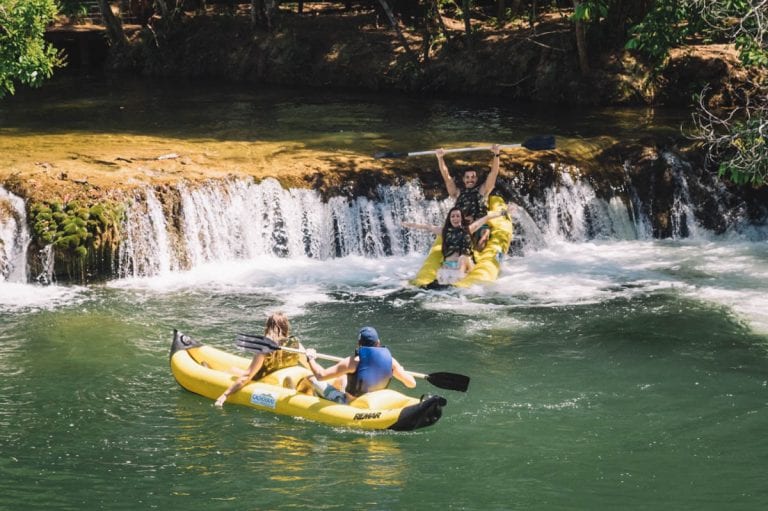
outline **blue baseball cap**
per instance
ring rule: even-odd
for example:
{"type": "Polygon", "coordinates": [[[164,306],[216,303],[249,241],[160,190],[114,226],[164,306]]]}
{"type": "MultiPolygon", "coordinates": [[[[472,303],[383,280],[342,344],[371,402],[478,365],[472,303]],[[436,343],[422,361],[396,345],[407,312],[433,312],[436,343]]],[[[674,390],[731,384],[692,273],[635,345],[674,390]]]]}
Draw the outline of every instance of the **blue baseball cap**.
{"type": "Polygon", "coordinates": [[[360,329],[358,337],[358,343],[363,346],[373,346],[379,341],[379,337],[377,332],[374,328],[369,326],[366,326],[360,329]]]}

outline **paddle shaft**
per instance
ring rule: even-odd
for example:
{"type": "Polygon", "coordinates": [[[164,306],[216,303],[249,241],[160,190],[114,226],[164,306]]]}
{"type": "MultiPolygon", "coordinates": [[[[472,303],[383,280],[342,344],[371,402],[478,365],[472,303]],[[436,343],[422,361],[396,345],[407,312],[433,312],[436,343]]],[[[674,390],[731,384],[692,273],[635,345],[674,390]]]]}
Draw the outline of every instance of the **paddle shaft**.
{"type": "MultiPolygon", "coordinates": [[[[318,353],[316,353],[316,358],[331,361],[338,362],[344,360],[342,357],[340,357],[318,353]]],[[[280,346],[279,350],[280,349],[284,351],[306,355],[305,351],[300,349],[280,346]]],[[[406,371],[414,377],[423,379],[427,379],[428,375],[416,372],[410,371],[406,371]]]]}
{"type": "MultiPolygon", "coordinates": [[[[448,149],[444,149],[444,153],[448,154],[449,153],[472,152],[477,151],[490,151],[493,146],[476,146],[474,147],[452,148],[448,149]]],[[[436,154],[437,150],[425,150],[427,151],[410,152],[406,154],[410,157],[413,156],[429,155],[432,154],[432,155],[436,154]]],[[[517,143],[515,144],[510,144],[498,145],[499,149],[505,149],[522,147],[522,143],[517,143]]]]}

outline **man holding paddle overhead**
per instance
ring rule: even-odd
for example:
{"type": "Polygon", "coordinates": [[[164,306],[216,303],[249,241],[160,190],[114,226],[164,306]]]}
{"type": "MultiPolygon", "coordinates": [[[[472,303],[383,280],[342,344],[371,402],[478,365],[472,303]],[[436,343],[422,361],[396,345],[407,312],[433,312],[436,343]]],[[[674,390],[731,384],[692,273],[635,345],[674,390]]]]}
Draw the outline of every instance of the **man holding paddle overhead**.
{"type": "MultiPolygon", "coordinates": [[[[500,163],[500,144],[494,144],[489,148],[493,154],[490,171],[484,182],[478,185],[477,169],[465,169],[462,176],[463,187],[459,188],[452,177],[444,160],[445,150],[441,148],[435,151],[440,172],[445,183],[449,196],[456,199],[455,206],[461,209],[464,216],[464,223],[469,224],[480,218],[484,217],[487,213],[488,198],[495,185],[499,173],[500,163]]],[[[490,234],[490,228],[484,226],[477,230],[473,240],[478,251],[484,248],[490,234]]]]}
{"type": "Polygon", "coordinates": [[[445,150],[441,148],[435,151],[440,172],[445,183],[449,196],[456,199],[456,206],[461,208],[465,215],[470,214],[475,218],[479,218],[487,214],[487,199],[494,187],[499,173],[500,165],[500,144],[494,144],[489,148],[493,154],[490,171],[483,184],[478,184],[478,175],[476,169],[465,169],[462,176],[463,188],[459,188],[453,179],[444,160],[445,150]]]}
{"type": "Polygon", "coordinates": [[[366,393],[386,388],[393,376],[409,388],[415,388],[416,382],[413,375],[406,371],[392,355],[387,347],[382,346],[377,332],[373,327],[367,326],[360,329],[358,336],[358,347],[353,355],[345,358],[329,368],[323,368],[316,362],[317,352],[311,348],[306,350],[306,355],[310,369],[319,382],[310,380],[318,393],[328,399],[342,403],[346,403],[366,393]],[[347,376],[346,392],[342,392],[327,384],[323,381],[347,376]]]}

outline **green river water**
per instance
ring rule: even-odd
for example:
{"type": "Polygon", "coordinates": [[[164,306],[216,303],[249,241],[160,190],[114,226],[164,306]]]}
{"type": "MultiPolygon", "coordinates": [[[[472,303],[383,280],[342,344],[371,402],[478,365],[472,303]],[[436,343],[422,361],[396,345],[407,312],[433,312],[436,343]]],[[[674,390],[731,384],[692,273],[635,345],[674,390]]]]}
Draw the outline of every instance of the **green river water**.
{"type": "MultiPolygon", "coordinates": [[[[481,290],[428,293],[407,287],[407,278],[419,268],[421,255],[317,261],[270,258],[217,264],[160,277],[121,280],[87,287],[0,282],[0,510],[170,509],[199,510],[259,509],[460,509],[475,510],[582,509],[759,510],[768,507],[768,488],[763,471],[768,463],[768,258],[765,242],[701,239],[670,241],[637,240],[553,243],[537,253],[506,259],[500,282],[481,290]],[[472,376],[468,393],[440,390],[420,380],[415,393],[440,393],[449,401],[436,425],[409,433],[349,431],[229,405],[222,408],[179,387],[169,372],[168,357],[172,328],[232,352],[236,332],[260,332],[267,313],[283,309],[303,342],[326,354],[349,354],[358,326],[373,324],[406,368],[421,372],[450,371],[472,376]]],[[[462,113],[458,139],[483,130],[485,109],[475,117],[462,113]]],[[[23,101],[17,100],[4,114],[26,132],[35,129],[22,120],[23,101]]],[[[356,99],[352,107],[364,110],[386,108],[374,98],[356,99]]],[[[544,115],[530,118],[531,130],[558,123],[544,115]]],[[[425,138],[452,132],[446,125],[437,125],[425,138]]],[[[381,137],[400,138],[409,127],[401,126],[381,137]]],[[[520,127],[497,126],[507,137],[520,127]]],[[[604,128],[615,136],[616,124],[604,128]]]]}

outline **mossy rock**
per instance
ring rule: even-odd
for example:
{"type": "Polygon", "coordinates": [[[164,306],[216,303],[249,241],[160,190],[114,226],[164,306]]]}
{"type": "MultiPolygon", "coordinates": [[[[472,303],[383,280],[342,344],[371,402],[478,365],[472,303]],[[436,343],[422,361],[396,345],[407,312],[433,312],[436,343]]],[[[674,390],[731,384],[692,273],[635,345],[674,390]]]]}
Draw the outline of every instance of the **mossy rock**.
{"type": "Polygon", "coordinates": [[[92,251],[100,253],[110,248],[114,250],[119,239],[119,228],[122,221],[125,209],[121,203],[101,203],[88,205],[76,200],[65,204],[58,202],[32,204],[29,209],[30,213],[30,221],[39,245],[54,245],[57,260],[82,260],[92,251]]]}

